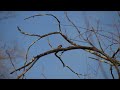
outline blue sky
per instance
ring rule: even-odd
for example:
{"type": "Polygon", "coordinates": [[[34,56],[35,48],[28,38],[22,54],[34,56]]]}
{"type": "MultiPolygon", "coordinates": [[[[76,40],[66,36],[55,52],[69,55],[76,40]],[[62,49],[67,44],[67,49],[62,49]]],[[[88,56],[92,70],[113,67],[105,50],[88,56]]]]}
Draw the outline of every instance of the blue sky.
{"type": "MultiPolygon", "coordinates": [[[[17,41],[20,46],[25,50],[27,50],[27,48],[33,41],[37,39],[36,37],[31,37],[23,35],[17,30],[17,26],[18,26],[24,31],[30,33],[38,34],[42,35],[51,32],[58,31],[58,25],[55,19],[49,16],[45,16],[33,18],[26,20],[24,20],[24,18],[37,14],[42,14],[49,13],[53,14],[59,18],[62,24],[67,24],[68,22],[65,18],[64,12],[62,11],[14,11],[15,17],[10,18],[6,19],[0,21],[0,33],[3,35],[0,37],[3,41],[11,43],[13,40],[17,41]]],[[[26,73],[26,77],[29,78],[35,78],[35,79],[39,78],[43,78],[42,73],[48,78],[53,79],[59,78],[60,79],[68,79],[70,78],[77,79],[79,78],[68,69],[67,68],[63,68],[62,65],[58,59],[58,58],[55,57],[54,54],[50,54],[50,55],[40,58],[39,60],[34,66],[31,70],[26,73]]],[[[91,73],[96,74],[95,70],[96,71],[98,66],[98,62],[89,60],[88,60],[87,56],[90,55],[81,50],[73,50],[75,51],[70,51],[65,53],[62,57],[63,57],[63,61],[68,65],[74,70],[79,73],[84,74],[91,73]],[[92,67],[94,69],[89,69],[92,67]],[[90,65],[85,65],[88,64],[90,65]]],[[[69,16],[77,26],[84,27],[86,27],[85,22],[85,14],[89,20],[91,25],[96,25],[95,20],[101,19],[100,20],[103,28],[105,24],[113,24],[113,22],[117,22],[113,18],[118,19],[118,17],[116,14],[116,12],[108,11],[85,11],[87,12],[81,11],[69,11],[68,14],[69,16]]],[[[48,45],[47,38],[44,38],[39,41],[30,49],[29,58],[33,58],[32,57],[41,53],[47,50],[50,50],[50,47],[48,45]]],[[[65,42],[61,36],[54,35],[50,37],[49,38],[49,39],[53,47],[55,48],[62,43],[63,47],[67,47],[69,44],[65,42]]],[[[63,29],[67,29],[67,32],[70,37],[72,37],[77,34],[76,33],[75,29],[71,27],[66,27],[68,26],[61,28],[63,29]]],[[[99,71],[98,74],[96,78],[104,78],[104,77],[99,69],[99,71]]],[[[16,67],[19,67],[21,64],[22,63],[18,63],[16,67]]],[[[93,77],[92,76],[88,78],[92,78],[94,77],[94,75],[93,74],[93,77]]],[[[106,27],[106,30],[109,30],[109,28],[107,29],[106,27]]],[[[110,76],[108,75],[108,77],[112,77],[110,76]]],[[[83,78],[85,77],[80,77],[83,78]]]]}

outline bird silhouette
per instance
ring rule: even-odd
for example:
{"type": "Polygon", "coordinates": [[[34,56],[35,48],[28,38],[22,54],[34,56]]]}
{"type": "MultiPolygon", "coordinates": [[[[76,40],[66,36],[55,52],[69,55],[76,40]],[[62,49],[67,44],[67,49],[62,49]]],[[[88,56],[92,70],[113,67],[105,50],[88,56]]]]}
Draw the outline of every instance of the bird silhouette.
{"type": "Polygon", "coordinates": [[[58,48],[61,48],[62,46],[63,45],[59,45],[58,48]]]}

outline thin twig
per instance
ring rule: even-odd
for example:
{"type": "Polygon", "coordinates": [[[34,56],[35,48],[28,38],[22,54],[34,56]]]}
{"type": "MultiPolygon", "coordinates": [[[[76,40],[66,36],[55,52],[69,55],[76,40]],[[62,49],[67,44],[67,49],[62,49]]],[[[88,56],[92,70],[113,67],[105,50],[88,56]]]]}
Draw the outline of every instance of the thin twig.
{"type": "Polygon", "coordinates": [[[120,48],[118,48],[114,54],[113,53],[112,58],[114,58],[116,54],[120,51],[120,48]]]}
{"type": "Polygon", "coordinates": [[[115,79],[113,73],[112,65],[110,65],[110,71],[113,79],[115,79]]]}
{"type": "Polygon", "coordinates": [[[41,39],[42,38],[38,38],[38,39],[34,41],[34,42],[30,44],[27,50],[26,56],[26,60],[24,64],[25,66],[27,62],[28,54],[30,49],[37,41],[41,39]]]}
{"type": "Polygon", "coordinates": [[[82,76],[86,76],[86,75],[79,74],[72,69],[64,63],[60,56],[57,55],[58,52],[55,52],[55,56],[60,60],[64,68],[65,67],[69,69],[69,70],[75,74],[80,78],[80,75],[82,76]]]}
{"type": "MultiPolygon", "coordinates": [[[[7,49],[6,52],[6,53],[9,57],[11,63],[15,71],[16,71],[16,68],[13,62],[12,63],[12,59],[7,49]]],[[[17,73],[18,72],[15,72],[17,76],[18,76],[17,73]]]]}
{"type": "Polygon", "coordinates": [[[74,26],[78,33],[81,34],[79,29],[78,28],[73,22],[72,19],[71,21],[67,14],[67,12],[65,12],[65,15],[70,23],[74,26]]]}
{"type": "Polygon", "coordinates": [[[113,64],[109,62],[107,62],[104,60],[100,60],[96,58],[90,57],[88,57],[94,60],[101,61],[99,62],[104,62],[105,63],[113,66],[113,64]]]}
{"type": "Polygon", "coordinates": [[[47,38],[48,44],[52,49],[53,49],[53,48],[50,42],[49,38],[47,38]]]}

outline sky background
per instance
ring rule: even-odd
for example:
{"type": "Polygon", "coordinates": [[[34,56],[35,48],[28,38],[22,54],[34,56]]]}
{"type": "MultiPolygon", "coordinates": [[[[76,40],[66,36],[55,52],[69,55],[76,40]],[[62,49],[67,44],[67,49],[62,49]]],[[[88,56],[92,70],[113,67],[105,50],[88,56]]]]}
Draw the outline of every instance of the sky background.
{"type": "MultiPolygon", "coordinates": [[[[33,41],[37,39],[36,37],[32,37],[23,35],[17,30],[17,26],[18,26],[24,31],[30,33],[38,34],[42,35],[51,32],[58,31],[58,24],[56,20],[52,17],[48,16],[37,17],[26,20],[24,20],[24,18],[37,14],[44,14],[49,13],[53,14],[58,17],[58,18],[61,22],[61,24],[68,25],[68,21],[66,19],[63,11],[13,11],[13,13],[8,14],[6,14],[10,16],[10,18],[5,18],[6,12],[0,13],[0,41],[7,42],[7,44],[10,44],[14,42],[12,41],[16,41],[21,48],[21,50],[25,50],[26,51],[28,47],[33,41]]],[[[46,78],[53,79],[70,79],[70,78],[74,79],[78,79],[77,75],[73,74],[69,69],[65,68],[63,68],[61,62],[53,55],[55,54],[51,54],[44,57],[40,58],[36,64],[26,73],[26,78],[29,78],[38,79],[38,78],[42,79],[45,77],[41,74],[44,74],[46,78]]],[[[65,53],[62,57],[64,62],[74,70],[78,73],[85,74],[90,74],[90,76],[89,77],[85,77],[81,76],[81,78],[105,78],[100,69],[98,66],[98,62],[93,60],[93,61],[87,58],[90,54],[83,52],[85,51],[79,50],[72,50],[74,51],[69,51],[65,53]],[[100,72],[95,72],[98,71],[100,72]]],[[[106,28],[105,25],[110,25],[116,22],[117,22],[118,17],[116,13],[117,12],[107,11],[68,11],[68,15],[74,23],[78,26],[82,27],[86,27],[86,24],[85,17],[90,20],[90,25],[96,26],[96,20],[100,20],[101,26],[103,28],[107,30],[111,30],[110,28],[106,28]]],[[[47,38],[43,38],[35,44],[34,45],[30,50],[29,55],[29,59],[47,50],[50,50],[50,46],[48,45],[47,38]]],[[[65,41],[64,41],[62,37],[58,35],[54,35],[48,38],[50,39],[51,45],[55,48],[62,43],[63,47],[66,47],[70,44],[65,41]]],[[[67,34],[71,37],[75,36],[77,32],[75,30],[73,27],[63,26],[62,27],[63,30],[67,29],[67,34]]],[[[105,67],[103,63],[103,68],[106,68],[106,74],[108,78],[112,77],[108,74],[109,70],[109,69],[106,64],[105,67]]],[[[19,58],[17,59],[20,63],[17,63],[16,67],[21,67],[19,66],[23,65],[23,60],[19,58]]],[[[11,72],[14,69],[11,67],[9,71],[11,72]]],[[[81,28],[81,32],[83,31],[81,28]]],[[[9,65],[6,67],[10,67],[9,65]]],[[[8,60],[4,61],[7,62],[7,61],[8,60]]]]}

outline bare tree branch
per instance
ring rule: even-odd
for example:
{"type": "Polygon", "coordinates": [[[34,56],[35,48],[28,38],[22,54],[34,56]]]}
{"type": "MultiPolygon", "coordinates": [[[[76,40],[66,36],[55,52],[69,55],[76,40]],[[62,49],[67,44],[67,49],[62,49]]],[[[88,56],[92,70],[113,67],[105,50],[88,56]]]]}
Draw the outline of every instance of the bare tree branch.
{"type": "MultiPolygon", "coordinates": [[[[113,74],[112,68],[114,67],[118,75],[119,80],[120,78],[120,69],[119,71],[120,62],[116,56],[119,56],[118,53],[120,51],[119,47],[115,52],[112,47],[115,45],[120,45],[120,42],[119,35],[112,32],[107,31],[100,29],[99,31],[99,20],[97,23],[97,31],[93,26],[91,30],[90,26],[89,28],[90,24],[88,21],[88,28],[78,27],[68,16],[67,12],[65,12],[65,15],[67,19],[72,25],[69,25],[75,28],[75,29],[79,35],[78,35],[73,38],[68,38],[68,36],[66,30],[65,31],[65,35],[62,31],[61,25],[63,25],[60,21],[55,15],[51,14],[39,14],[28,17],[23,20],[25,20],[36,17],[37,16],[50,16],[54,18],[58,23],[58,27],[59,31],[57,32],[51,32],[43,35],[31,34],[24,32],[18,27],[17,27],[19,32],[22,34],[29,36],[33,36],[38,37],[38,39],[32,42],[34,43],[30,44],[27,50],[26,56],[26,60],[25,65],[19,68],[14,70],[11,74],[22,69],[24,69],[24,70],[18,77],[18,79],[25,75],[26,72],[30,70],[39,59],[44,56],[51,54],[55,54],[55,56],[59,59],[63,66],[63,67],[67,67],[71,72],[75,74],[79,77],[79,75],[81,75],[85,76],[86,75],[76,73],[76,72],[64,63],[61,57],[64,52],[72,50],[84,50],[84,51],[94,55],[100,58],[101,59],[92,58],[94,57],[89,57],[89,58],[103,62],[108,64],[111,65],[110,69],[113,80],[115,78],[113,74]],[[39,54],[32,58],[31,61],[27,62],[27,60],[28,54],[30,49],[35,43],[43,38],[54,35],[54,34],[59,35],[67,42],[71,45],[64,48],[63,47],[57,48],[53,48],[51,43],[50,42],[48,37],[48,44],[51,48],[51,50],[46,51],[39,54]],[[97,45],[99,45],[98,49],[93,42],[94,41],[90,38],[93,36],[94,36],[96,41],[97,41],[97,45]],[[76,42],[74,41],[83,42],[87,43],[87,45],[81,44],[74,43],[76,42]],[[102,37],[103,38],[109,42],[110,43],[104,43],[104,41],[102,41],[102,37]],[[78,29],[80,28],[85,30],[87,31],[82,32],[78,29]],[[111,58],[111,54],[108,53],[107,52],[108,49],[110,49],[110,51],[112,54],[112,56],[111,58]],[[57,55],[59,51],[60,53],[61,51],[61,55],[59,56],[57,55]],[[79,40],[75,39],[77,38],[81,39],[79,40]],[[105,32],[105,33],[102,32],[106,31],[105,32]]],[[[119,32],[118,27],[116,25],[116,28],[119,34],[119,32]]]]}

